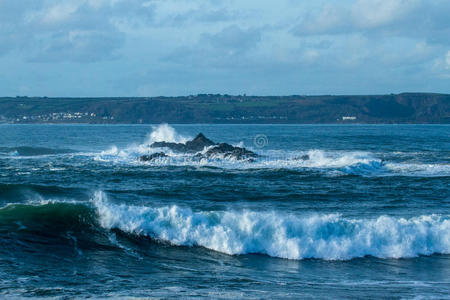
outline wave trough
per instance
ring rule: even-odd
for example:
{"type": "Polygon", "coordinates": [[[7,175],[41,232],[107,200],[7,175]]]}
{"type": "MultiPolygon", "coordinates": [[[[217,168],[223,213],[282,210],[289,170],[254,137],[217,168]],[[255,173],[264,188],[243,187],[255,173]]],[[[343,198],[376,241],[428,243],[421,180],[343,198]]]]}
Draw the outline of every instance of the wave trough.
{"type": "Polygon", "coordinates": [[[40,147],[21,146],[19,147],[0,147],[0,154],[10,156],[36,156],[53,155],[62,154],[75,153],[76,151],[69,149],[50,148],[40,147]]]}

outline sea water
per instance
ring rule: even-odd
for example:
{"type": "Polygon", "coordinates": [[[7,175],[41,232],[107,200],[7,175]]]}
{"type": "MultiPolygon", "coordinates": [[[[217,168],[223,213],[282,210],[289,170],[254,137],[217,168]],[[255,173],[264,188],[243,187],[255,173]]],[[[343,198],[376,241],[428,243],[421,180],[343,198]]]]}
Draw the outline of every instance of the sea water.
{"type": "Polygon", "coordinates": [[[170,125],[0,125],[0,297],[126,297],[287,298],[449,298],[450,289],[450,125],[170,125]],[[198,160],[194,155],[149,147],[153,142],[162,141],[183,143],[196,136],[200,131],[215,142],[225,142],[254,151],[260,156],[254,160],[238,160],[218,155],[198,160]],[[139,156],[163,151],[168,155],[149,162],[139,162],[139,156]]]}

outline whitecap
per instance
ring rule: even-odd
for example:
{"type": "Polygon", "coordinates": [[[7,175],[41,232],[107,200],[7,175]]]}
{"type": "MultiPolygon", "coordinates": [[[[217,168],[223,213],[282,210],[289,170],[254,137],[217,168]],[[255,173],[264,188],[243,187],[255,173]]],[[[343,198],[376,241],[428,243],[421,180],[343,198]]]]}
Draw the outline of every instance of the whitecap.
{"type": "Polygon", "coordinates": [[[104,192],[97,192],[92,200],[98,215],[100,225],[106,229],[118,229],[131,234],[141,235],[180,246],[201,246],[216,251],[232,255],[256,253],[282,258],[293,259],[315,258],[329,260],[346,260],[358,257],[371,256],[382,258],[407,258],[437,253],[450,255],[450,216],[426,215],[409,218],[399,218],[385,215],[369,219],[358,219],[346,218],[338,214],[322,214],[301,216],[274,212],[238,211],[224,211],[194,212],[190,209],[177,206],[151,207],[109,203],[104,192]]]}

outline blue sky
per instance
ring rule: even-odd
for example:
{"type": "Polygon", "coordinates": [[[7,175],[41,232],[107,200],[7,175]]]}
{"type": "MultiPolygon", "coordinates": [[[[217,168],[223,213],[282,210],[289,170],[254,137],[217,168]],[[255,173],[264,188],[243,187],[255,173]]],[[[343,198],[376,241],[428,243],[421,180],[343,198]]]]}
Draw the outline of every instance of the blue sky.
{"type": "Polygon", "coordinates": [[[168,96],[207,93],[267,95],[314,94],[382,94],[409,91],[450,93],[450,0],[342,0],[338,1],[264,0],[209,0],[80,0],[72,1],[0,0],[0,95],[57,96],[168,96]]]}

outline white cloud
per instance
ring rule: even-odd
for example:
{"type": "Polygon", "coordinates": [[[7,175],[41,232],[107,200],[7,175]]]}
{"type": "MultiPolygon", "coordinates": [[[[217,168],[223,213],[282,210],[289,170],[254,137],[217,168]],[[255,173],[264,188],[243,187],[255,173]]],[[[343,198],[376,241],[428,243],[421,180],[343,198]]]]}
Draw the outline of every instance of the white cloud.
{"type": "Polygon", "coordinates": [[[46,23],[55,23],[67,20],[78,8],[80,6],[73,2],[68,2],[66,3],[59,3],[45,10],[43,14],[42,21],[46,23]]]}
{"type": "Polygon", "coordinates": [[[224,28],[218,32],[213,34],[208,33],[203,36],[204,40],[211,43],[214,47],[219,48],[231,50],[244,51],[252,47],[255,47],[260,40],[260,31],[255,29],[243,29],[236,25],[232,25],[224,28]]]}
{"type": "Polygon", "coordinates": [[[369,35],[396,36],[404,36],[427,39],[433,42],[449,42],[447,33],[450,34],[450,20],[448,17],[448,11],[450,11],[450,2],[442,0],[429,1],[423,0],[356,0],[347,5],[335,2],[322,4],[319,9],[299,16],[299,21],[292,31],[298,36],[315,35],[321,35],[359,33],[369,35]]]}
{"type": "Polygon", "coordinates": [[[420,7],[420,1],[414,0],[357,0],[351,8],[350,8],[352,20],[356,25],[362,28],[373,28],[385,26],[394,23],[399,22],[402,18],[406,18],[416,9],[420,7]]]}

